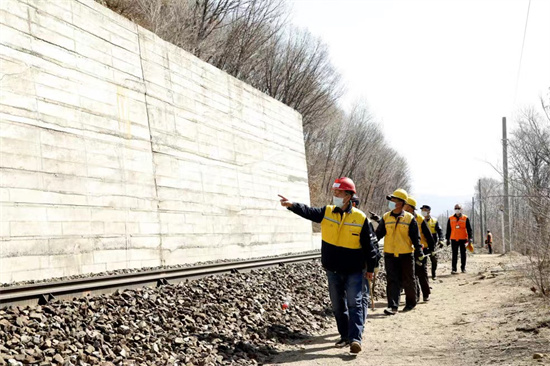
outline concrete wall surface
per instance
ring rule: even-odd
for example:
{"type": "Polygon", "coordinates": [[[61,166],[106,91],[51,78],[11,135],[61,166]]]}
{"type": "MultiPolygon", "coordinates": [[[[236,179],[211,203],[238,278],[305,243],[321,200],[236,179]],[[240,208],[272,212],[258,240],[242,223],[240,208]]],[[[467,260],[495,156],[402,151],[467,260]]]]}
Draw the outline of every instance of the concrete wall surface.
{"type": "Polygon", "coordinates": [[[228,258],[246,258],[308,250],[319,247],[312,237],[311,224],[278,206],[277,193],[287,194],[297,201],[309,202],[306,162],[300,114],[290,108],[169,43],[91,0],[0,0],[0,283],[118,269],[164,265],[228,258]]]}

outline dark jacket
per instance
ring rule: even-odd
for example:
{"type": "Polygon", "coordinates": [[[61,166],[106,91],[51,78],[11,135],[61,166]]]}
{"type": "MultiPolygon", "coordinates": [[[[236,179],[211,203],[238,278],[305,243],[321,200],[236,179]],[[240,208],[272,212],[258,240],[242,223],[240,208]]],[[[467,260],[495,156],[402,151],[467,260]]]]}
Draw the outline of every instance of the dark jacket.
{"type": "MultiPolygon", "coordinates": [[[[366,267],[368,273],[373,273],[378,259],[378,251],[371,239],[371,231],[368,218],[366,218],[360,233],[360,239],[361,249],[354,249],[339,247],[322,241],[321,256],[322,265],[327,270],[344,274],[349,274],[363,271],[366,267]]],[[[317,223],[321,223],[325,215],[326,206],[317,208],[308,206],[300,203],[293,203],[289,210],[302,217],[317,223]]],[[[344,213],[341,209],[335,208],[333,212],[337,212],[344,213]]],[[[348,205],[347,213],[351,213],[351,205],[348,205]]]]}
{"type": "Polygon", "coordinates": [[[436,233],[432,234],[432,236],[436,244],[441,240],[444,240],[444,238],[441,226],[440,227],[439,221],[436,221],[435,229],[436,233]]]}
{"type": "Polygon", "coordinates": [[[371,241],[371,245],[376,249],[377,255],[375,267],[379,267],[379,263],[382,256],[382,254],[380,251],[378,238],[377,238],[375,230],[372,223],[367,219],[369,225],[371,241]]]}

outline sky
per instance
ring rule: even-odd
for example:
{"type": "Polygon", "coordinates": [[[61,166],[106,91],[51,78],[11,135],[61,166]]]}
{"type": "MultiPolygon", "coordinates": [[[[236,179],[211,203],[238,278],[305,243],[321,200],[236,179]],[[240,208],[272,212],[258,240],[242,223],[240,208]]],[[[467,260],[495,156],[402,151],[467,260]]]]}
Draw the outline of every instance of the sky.
{"type": "Polygon", "coordinates": [[[308,29],[313,35],[321,38],[329,47],[332,62],[341,75],[347,92],[340,102],[346,110],[358,100],[365,101],[382,126],[390,145],[407,158],[412,178],[411,193],[420,204],[430,204],[434,215],[451,211],[456,202],[471,202],[478,179],[482,177],[501,178],[491,165],[499,167],[502,163],[502,117],[507,117],[508,131],[514,129],[514,117],[521,108],[540,104],[539,97],[547,94],[550,83],[550,0],[527,0],[290,0],[294,25],[308,29]],[[525,45],[521,54],[526,20],[525,45]]]}

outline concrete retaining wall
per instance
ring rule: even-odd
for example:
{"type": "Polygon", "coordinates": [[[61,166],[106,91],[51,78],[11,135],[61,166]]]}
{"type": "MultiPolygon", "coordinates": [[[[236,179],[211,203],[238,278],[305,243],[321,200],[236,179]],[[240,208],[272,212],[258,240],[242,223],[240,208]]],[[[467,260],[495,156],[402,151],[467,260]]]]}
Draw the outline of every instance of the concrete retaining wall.
{"type": "Polygon", "coordinates": [[[91,0],[1,0],[0,5],[0,283],[126,268],[153,266],[227,258],[253,257],[313,249],[310,224],[278,206],[277,193],[289,194],[294,199],[305,202],[309,200],[301,117],[297,112],[176,47],[91,0]]]}

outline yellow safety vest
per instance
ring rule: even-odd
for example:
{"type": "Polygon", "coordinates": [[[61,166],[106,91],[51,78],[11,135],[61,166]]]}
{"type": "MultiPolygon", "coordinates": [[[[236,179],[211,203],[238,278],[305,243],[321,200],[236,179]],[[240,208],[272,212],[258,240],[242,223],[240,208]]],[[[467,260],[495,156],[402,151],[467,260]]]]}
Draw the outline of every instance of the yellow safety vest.
{"type": "Polygon", "coordinates": [[[420,238],[420,242],[423,248],[427,248],[428,246],[427,240],[423,232],[422,231],[422,224],[424,221],[424,216],[423,218],[420,214],[416,213],[416,217],[418,225],[419,232],[420,238]]]}
{"type": "Polygon", "coordinates": [[[430,217],[429,221],[424,219],[424,221],[426,221],[431,233],[434,234],[436,234],[436,232],[435,228],[437,224],[437,219],[430,217]]]}
{"type": "Polygon", "coordinates": [[[363,225],[366,219],[366,215],[360,210],[353,208],[350,214],[345,212],[342,214],[333,212],[335,207],[332,205],[330,206],[326,206],[325,215],[321,223],[322,240],[327,243],[335,246],[352,249],[361,249],[360,235],[363,225]]]}
{"type": "Polygon", "coordinates": [[[414,218],[412,214],[405,212],[403,217],[397,217],[392,216],[391,211],[384,214],[383,218],[386,230],[386,234],[384,238],[384,252],[387,253],[396,255],[410,253],[414,252],[414,247],[409,235],[409,228],[410,224],[414,218]]]}

